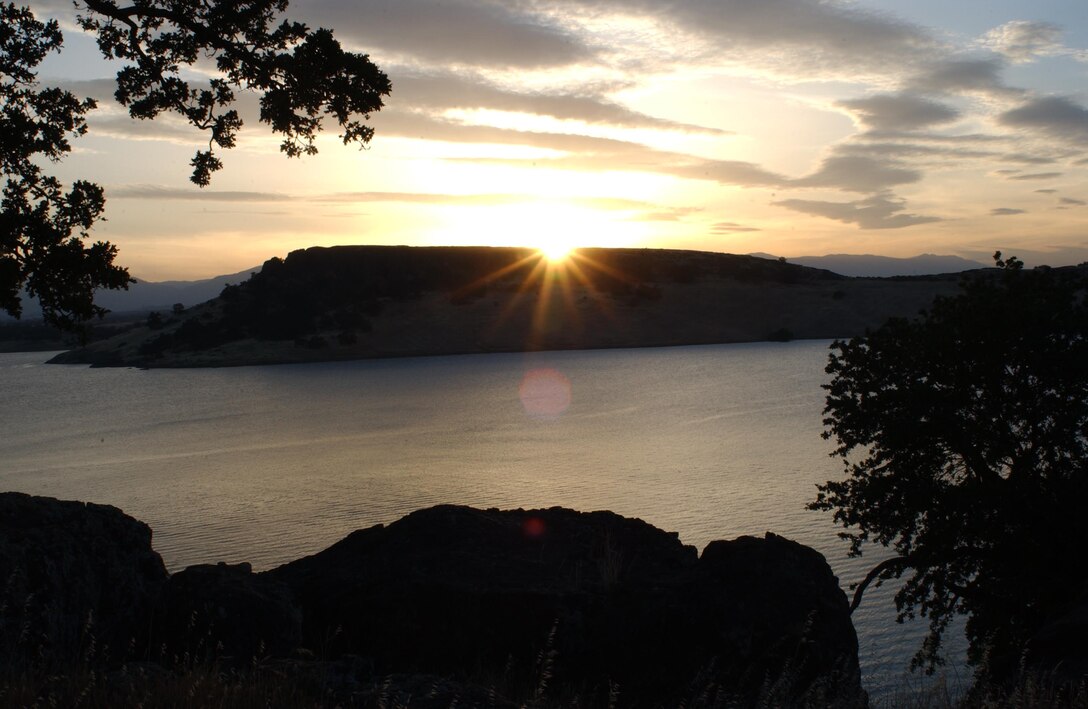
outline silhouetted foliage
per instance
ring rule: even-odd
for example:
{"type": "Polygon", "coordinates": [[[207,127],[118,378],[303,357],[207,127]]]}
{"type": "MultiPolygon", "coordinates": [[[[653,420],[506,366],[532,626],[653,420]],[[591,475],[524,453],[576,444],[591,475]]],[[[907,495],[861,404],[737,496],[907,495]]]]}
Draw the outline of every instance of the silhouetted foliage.
{"type": "MultiPolygon", "coordinates": [[[[280,149],[290,157],[317,152],[314,141],[326,117],[337,121],[344,143],[367,144],[374,130],[362,122],[379,109],[391,86],[386,76],[364,55],[344,51],[331,32],[282,19],[288,0],[259,0],[242,4],[223,0],[141,0],[122,7],[113,0],[79,0],[79,26],[94,35],[104,56],[125,63],[117,75],[116,99],[136,118],[153,118],[164,112],[176,113],[209,135],[208,148],[194,155],[192,181],[203,188],[223,165],[214,150],[232,148],[243,121],[233,106],[237,89],[260,93],[260,120],[284,137],[280,149]],[[198,59],[212,59],[219,73],[205,84],[183,78],[198,59]]],[[[49,53],[59,50],[64,40],[57,21],[40,22],[29,9],[0,3],[0,171],[5,181],[0,213],[0,307],[15,317],[21,316],[20,289],[39,299],[46,322],[69,330],[107,311],[93,301],[95,288],[125,289],[132,281],[126,269],[113,265],[117,249],[107,242],[84,243],[103,210],[106,201],[101,186],[78,180],[67,189],[54,177],[42,173],[42,163],[60,161],[71,149],[69,140],[87,132],[86,116],[97,104],[58,88],[39,88],[36,68],[49,53]]]]}
{"type": "Polygon", "coordinates": [[[69,138],[86,133],[85,115],[96,106],[92,99],[81,99],[59,88],[38,88],[35,69],[48,54],[59,49],[64,39],[56,22],[40,23],[29,9],[0,3],[0,171],[5,181],[0,210],[0,307],[16,318],[21,315],[20,290],[25,286],[29,294],[39,299],[46,322],[68,329],[106,312],[92,302],[95,287],[124,288],[132,281],[126,270],[112,265],[117,250],[106,242],[84,243],[90,228],[103,212],[104,199],[101,187],[79,180],[66,190],[57,178],[43,174],[41,163],[59,160],[70,151],[69,138]]]}
{"type": "Polygon", "coordinates": [[[1088,311],[1084,269],[1024,269],[1018,259],[999,260],[1000,274],[980,272],[965,281],[960,296],[940,299],[916,320],[894,319],[872,333],[832,345],[824,436],[836,441],[849,478],[821,485],[812,509],[833,511],[856,556],[872,541],[893,548],[896,556],[875,566],[855,591],[854,606],[870,582],[906,577],[895,598],[899,619],[921,615],[929,619],[930,633],[912,664],[932,669],[938,662],[942,635],[955,615],[966,615],[970,660],[988,673],[988,680],[1014,670],[1028,642],[1044,623],[1072,609],[1088,588],[1088,568],[1081,562],[1088,539],[1088,488],[1088,311]]]}

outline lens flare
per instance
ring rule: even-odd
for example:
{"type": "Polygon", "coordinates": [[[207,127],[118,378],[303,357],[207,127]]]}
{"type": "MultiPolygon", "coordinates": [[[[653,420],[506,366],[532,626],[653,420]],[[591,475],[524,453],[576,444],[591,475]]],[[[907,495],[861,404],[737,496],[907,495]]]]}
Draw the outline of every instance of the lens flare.
{"type": "Polygon", "coordinates": [[[523,531],[526,536],[534,539],[542,536],[545,532],[545,525],[542,519],[534,516],[526,519],[523,524],[523,531]]]}
{"type": "Polygon", "coordinates": [[[526,372],[519,387],[519,395],[525,411],[530,417],[543,420],[552,420],[561,416],[570,406],[572,399],[571,383],[566,376],[552,368],[539,368],[526,372]]]}

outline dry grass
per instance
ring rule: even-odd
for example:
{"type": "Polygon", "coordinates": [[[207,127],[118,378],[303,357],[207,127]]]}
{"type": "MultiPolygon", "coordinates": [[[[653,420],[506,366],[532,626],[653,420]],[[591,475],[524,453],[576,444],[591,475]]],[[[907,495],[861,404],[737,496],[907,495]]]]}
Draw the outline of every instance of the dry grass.
{"type": "MultiPolygon", "coordinates": [[[[11,606],[0,603],[0,707],[112,709],[118,707],[177,709],[293,709],[298,708],[437,709],[502,708],[545,709],[614,709],[641,704],[620,686],[607,680],[592,688],[565,680],[557,648],[558,623],[553,625],[530,668],[505,667],[500,675],[479,674],[469,678],[442,678],[423,675],[379,676],[363,658],[273,660],[260,658],[242,669],[219,662],[218,649],[207,637],[195,637],[190,649],[177,656],[160,652],[161,662],[138,661],[121,664],[105,656],[95,640],[93,623],[86,622],[78,656],[63,672],[45,663],[49,639],[23,621],[11,606]]],[[[1088,681],[1072,683],[1047,674],[1021,672],[1019,681],[1003,687],[976,688],[964,699],[942,682],[922,687],[904,685],[899,691],[870,705],[875,709],[1030,709],[1038,707],[1088,708],[1088,681]]],[[[675,703],[684,709],[728,709],[734,707],[858,707],[858,697],[836,694],[850,683],[829,681],[803,687],[802,673],[789,661],[778,674],[764,678],[756,696],[738,694],[734,688],[717,683],[714,665],[704,668],[675,703]]]]}

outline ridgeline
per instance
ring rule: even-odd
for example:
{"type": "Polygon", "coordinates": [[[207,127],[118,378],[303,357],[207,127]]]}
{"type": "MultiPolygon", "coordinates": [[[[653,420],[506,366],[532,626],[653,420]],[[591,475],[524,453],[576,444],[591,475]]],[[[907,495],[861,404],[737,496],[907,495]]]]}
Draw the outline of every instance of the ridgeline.
{"type": "Polygon", "coordinates": [[[223,366],[424,355],[682,345],[844,337],[856,335],[894,315],[913,316],[937,295],[955,293],[959,274],[905,278],[849,278],[827,271],[759,257],[691,251],[638,249],[581,249],[560,263],[549,263],[535,249],[508,247],[412,247],[346,246],[300,250],[271,260],[245,282],[226,286],[218,298],[183,311],[149,316],[147,325],[57,356],[52,362],[145,367],[223,366]]]}

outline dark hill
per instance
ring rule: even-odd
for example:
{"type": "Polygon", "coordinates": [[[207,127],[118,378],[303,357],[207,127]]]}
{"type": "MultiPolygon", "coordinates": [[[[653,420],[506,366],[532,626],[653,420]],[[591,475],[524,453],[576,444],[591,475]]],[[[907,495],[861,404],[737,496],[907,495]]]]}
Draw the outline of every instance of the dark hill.
{"type": "Polygon", "coordinates": [[[889,315],[912,315],[930,303],[935,295],[955,291],[957,276],[912,280],[850,279],[828,271],[754,257],[690,251],[635,249],[583,249],[561,264],[549,264],[534,250],[525,248],[356,246],[306,249],[267,261],[247,282],[225,288],[218,298],[172,318],[58,357],[57,362],[150,366],[205,366],[479,352],[655,346],[850,336],[882,322],[889,315]]]}

